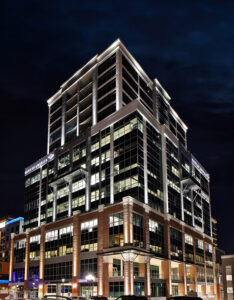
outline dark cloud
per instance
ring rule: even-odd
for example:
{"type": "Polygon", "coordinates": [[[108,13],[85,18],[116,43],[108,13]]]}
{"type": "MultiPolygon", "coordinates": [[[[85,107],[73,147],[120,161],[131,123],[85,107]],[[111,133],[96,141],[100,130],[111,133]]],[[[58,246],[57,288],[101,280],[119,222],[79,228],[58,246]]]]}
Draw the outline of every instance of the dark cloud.
{"type": "Polygon", "coordinates": [[[234,241],[229,238],[234,226],[232,214],[234,206],[232,201],[233,163],[234,134],[233,130],[234,58],[233,42],[234,38],[234,1],[189,1],[183,0],[149,1],[63,1],[12,0],[0,2],[0,26],[1,30],[0,65],[0,84],[1,114],[0,118],[1,152],[0,188],[1,194],[1,214],[11,213],[16,215],[23,214],[24,180],[24,167],[46,154],[47,116],[47,99],[58,89],[60,85],[88,60],[96,54],[101,52],[119,36],[133,55],[152,78],[157,77],[172,98],[171,102],[173,106],[189,127],[189,148],[211,174],[211,192],[213,208],[213,214],[218,220],[220,231],[220,246],[230,252],[234,253],[234,241]]]}

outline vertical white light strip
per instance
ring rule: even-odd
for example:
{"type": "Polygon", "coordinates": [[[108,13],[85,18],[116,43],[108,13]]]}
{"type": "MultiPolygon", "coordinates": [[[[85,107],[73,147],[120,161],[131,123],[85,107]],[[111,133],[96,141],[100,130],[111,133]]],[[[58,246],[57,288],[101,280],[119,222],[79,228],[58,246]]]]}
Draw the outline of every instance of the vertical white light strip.
{"type": "Polygon", "coordinates": [[[69,186],[68,197],[68,216],[71,216],[72,208],[72,177],[70,177],[68,182],[69,186]]]}
{"type": "Polygon", "coordinates": [[[163,185],[164,203],[164,213],[169,213],[168,200],[168,194],[167,177],[167,165],[166,148],[166,138],[164,134],[164,126],[166,125],[163,125],[161,133],[162,147],[162,167],[163,181],[163,185]]]}
{"type": "Polygon", "coordinates": [[[49,154],[50,140],[50,110],[51,110],[49,105],[48,110],[48,124],[47,139],[47,154],[49,154]]]}
{"type": "Polygon", "coordinates": [[[114,132],[113,123],[110,127],[110,203],[113,204],[114,202],[114,132]]]}
{"type": "Polygon", "coordinates": [[[53,222],[56,221],[57,204],[57,186],[55,186],[57,185],[53,186],[53,222]]]}
{"type": "Polygon", "coordinates": [[[41,219],[40,220],[41,214],[41,201],[42,185],[42,167],[40,167],[40,181],[39,192],[39,196],[38,211],[38,227],[40,227],[41,219]]]}
{"type": "Polygon", "coordinates": [[[61,145],[62,147],[65,143],[65,121],[66,123],[65,119],[66,115],[65,117],[66,109],[65,111],[66,99],[66,94],[64,93],[62,97],[62,116],[61,131],[61,145]]]}
{"type": "Polygon", "coordinates": [[[148,204],[148,175],[147,158],[147,135],[146,124],[146,120],[144,117],[143,122],[143,139],[144,161],[144,200],[145,204],[148,204]]]}
{"type": "Polygon", "coordinates": [[[123,105],[122,100],[122,55],[120,50],[118,47],[116,54],[116,111],[118,111],[122,106],[123,105]]]}
{"type": "Polygon", "coordinates": [[[97,69],[98,71],[97,66],[94,69],[93,73],[93,77],[92,92],[92,125],[94,126],[97,122],[97,72],[98,74],[97,69]]]}
{"type": "Polygon", "coordinates": [[[181,181],[182,177],[181,173],[180,176],[180,190],[181,204],[181,211],[182,221],[184,221],[184,206],[183,191],[184,186],[183,183],[181,181]]]}
{"type": "Polygon", "coordinates": [[[77,88],[77,124],[76,135],[79,136],[79,106],[80,92],[80,85],[78,81],[77,88]]]}

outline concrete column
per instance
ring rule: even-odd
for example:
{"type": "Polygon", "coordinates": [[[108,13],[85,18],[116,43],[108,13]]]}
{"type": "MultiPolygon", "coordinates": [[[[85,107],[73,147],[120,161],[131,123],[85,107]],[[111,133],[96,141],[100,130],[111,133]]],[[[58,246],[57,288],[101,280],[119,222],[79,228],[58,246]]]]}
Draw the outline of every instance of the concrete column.
{"type": "Polygon", "coordinates": [[[26,236],[25,253],[25,265],[24,282],[24,297],[27,298],[28,298],[28,281],[29,277],[28,279],[29,267],[29,229],[27,229],[26,232],[26,236]]]}
{"type": "Polygon", "coordinates": [[[78,280],[80,277],[80,234],[81,236],[80,229],[80,211],[78,210],[73,212],[73,218],[73,254],[72,278],[72,295],[75,296],[79,296],[80,292],[80,288],[78,280]]]}
{"type": "Polygon", "coordinates": [[[134,295],[134,272],[133,263],[137,256],[134,252],[130,251],[125,251],[127,252],[123,252],[122,254],[124,261],[124,295],[134,295]]]}
{"type": "MultiPolygon", "coordinates": [[[[99,236],[98,243],[98,251],[103,251],[104,239],[107,236],[105,235],[104,237],[104,220],[105,222],[104,215],[104,206],[103,204],[98,206],[98,238],[99,236]]],[[[103,257],[100,255],[98,255],[97,262],[98,283],[98,296],[103,296],[104,288],[103,286],[104,282],[103,263],[103,257]]],[[[108,278],[104,278],[107,280],[108,280],[108,278]]]]}
{"type": "Polygon", "coordinates": [[[164,134],[165,130],[165,125],[163,125],[161,134],[162,144],[162,168],[163,182],[163,186],[164,204],[164,213],[169,213],[168,196],[167,176],[167,165],[166,148],[166,138],[164,134]]]}
{"type": "Polygon", "coordinates": [[[130,266],[129,261],[124,261],[124,295],[130,295],[130,266]]]}
{"type": "Polygon", "coordinates": [[[122,96],[122,57],[120,49],[118,49],[116,53],[116,110],[118,110],[123,107],[122,96]]]}
{"type": "Polygon", "coordinates": [[[183,283],[183,287],[181,287],[180,294],[182,294],[184,296],[186,292],[185,290],[186,284],[185,286],[186,281],[185,277],[186,277],[184,266],[184,263],[179,263],[179,268],[178,266],[179,272],[179,279],[182,280],[183,280],[184,284],[183,283]]]}
{"type": "Polygon", "coordinates": [[[166,280],[166,288],[167,286],[166,292],[167,290],[167,295],[165,296],[170,297],[172,295],[172,291],[171,278],[171,264],[170,260],[163,260],[162,263],[162,275],[164,280],[166,280]]]}
{"type": "Polygon", "coordinates": [[[126,245],[131,244],[133,244],[133,199],[131,196],[127,196],[123,198],[123,203],[124,209],[123,208],[124,217],[123,215],[124,223],[124,242],[126,245]]]}
{"type": "Polygon", "coordinates": [[[196,291],[197,293],[197,274],[196,267],[197,266],[194,265],[190,266],[190,273],[192,278],[194,278],[194,287],[193,291],[196,291]]]}
{"type": "Polygon", "coordinates": [[[40,249],[40,253],[39,270],[39,279],[38,292],[38,296],[39,298],[43,298],[44,296],[44,273],[45,255],[45,222],[42,222],[41,224],[41,228],[40,249]]]}
{"type": "Polygon", "coordinates": [[[164,228],[164,247],[165,257],[169,259],[171,258],[170,249],[170,224],[168,219],[165,219],[164,228]]]}
{"type": "Polygon", "coordinates": [[[14,238],[15,234],[13,233],[11,233],[10,251],[10,257],[9,272],[9,281],[11,284],[12,280],[13,268],[14,252],[14,238]]]}
{"type": "Polygon", "coordinates": [[[113,204],[114,202],[114,129],[113,125],[110,125],[110,203],[113,204]]]}
{"type": "MultiPolygon", "coordinates": [[[[98,296],[103,296],[104,290],[103,286],[104,282],[104,277],[103,262],[103,257],[100,255],[98,255],[97,260],[97,265],[98,271],[97,269],[98,275],[97,273],[98,279],[98,296]]],[[[105,280],[109,281],[108,280],[108,278],[105,278],[105,280]]]]}
{"type": "Polygon", "coordinates": [[[53,185],[52,188],[53,186],[53,222],[57,221],[56,220],[57,208],[57,185],[53,185]]]}
{"type": "Polygon", "coordinates": [[[134,295],[134,271],[133,260],[132,258],[129,262],[129,271],[130,283],[129,281],[130,285],[130,294],[133,295],[134,295]]]}
{"type": "Polygon", "coordinates": [[[68,177],[66,178],[68,179],[64,179],[67,181],[68,185],[68,216],[70,217],[72,214],[72,177],[70,176],[68,177]]]}
{"type": "Polygon", "coordinates": [[[204,253],[203,251],[204,255],[204,269],[205,283],[205,294],[207,294],[208,287],[207,280],[207,274],[206,259],[205,245],[205,241],[203,239],[203,249],[204,253]]]}
{"type": "Polygon", "coordinates": [[[144,154],[143,152],[144,158],[144,203],[147,204],[148,204],[148,173],[147,156],[147,131],[146,124],[146,120],[144,117],[143,122],[143,146],[144,154]]]}
{"type": "Polygon", "coordinates": [[[92,94],[92,125],[94,126],[97,122],[97,100],[98,96],[97,91],[97,83],[98,71],[97,66],[96,66],[93,72],[93,77],[92,94]]]}
{"type": "Polygon", "coordinates": [[[150,264],[150,257],[145,257],[145,293],[146,297],[151,297],[151,281],[150,264]]]}

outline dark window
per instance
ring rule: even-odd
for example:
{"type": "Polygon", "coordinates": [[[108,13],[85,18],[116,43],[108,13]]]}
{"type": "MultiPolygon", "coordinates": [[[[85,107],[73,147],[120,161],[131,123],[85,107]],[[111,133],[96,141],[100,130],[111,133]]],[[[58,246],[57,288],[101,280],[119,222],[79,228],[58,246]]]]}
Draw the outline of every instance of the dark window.
{"type": "Polygon", "coordinates": [[[110,79],[114,76],[115,76],[116,72],[116,68],[114,67],[108,71],[98,79],[98,86],[100,86],[110,79]]]}
{"type": "Polygon", "coordinates": [[[44,279],[47,280],[60,280],[64,278],[65,279],[72,279],[72,262],[70,261],[68,262],[59,263],[53,264],[47,264],[46,263],[44,273],[45,271],[44,279]]]}
{"type": "Polygon", "coordinates": [[[114,54],[103,62],[98,68],[98,72],[99,76],[101,74],[106,70],[112,65],[115,63],[116,59],[116,53],[114,53],[114,54]]]}
{"type": "Polygon", "coordinates": [[[98,91],[98,98],[100,98],[116,87],[116,79],[113,79],[101,88],[98,91]]]}
{"type": "Polygon", "coordinates": [[[182,232],[174,228],[170,227],[170,233],[171,251],[171,256],[177,259],[182,260],[183,258],[182,238],[182,232]]]}
{"type": "Polygon", "coordinates": [[[123,295],[124,293],[124,282],[122,281],[120,282],[109,282],[109,297],[117,298],[118,297],[123,295]]]}
{"type": "Polygon", "coordinates": [[[134,246],[143,248],[144,244],[144,233],[143,216],[139,215],[134,213],[133,216],[133,235],[134,243],[133,241],[134,246]]]}
{"type": "Polygon", "coordinates": [[[85,278],[88,274],[92,274],[95,277],[97,277],[97,259],[95,258],[91,259],[85,259],[80,261],[80,278],[85,278]]]}

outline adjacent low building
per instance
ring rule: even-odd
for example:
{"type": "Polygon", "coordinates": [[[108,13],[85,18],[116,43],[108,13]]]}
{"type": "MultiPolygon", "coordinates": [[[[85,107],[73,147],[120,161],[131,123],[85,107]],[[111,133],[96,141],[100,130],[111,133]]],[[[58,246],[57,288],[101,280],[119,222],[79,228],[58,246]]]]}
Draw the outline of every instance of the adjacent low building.
{"type": "Polygon", "coordinates": [[[233,300],[234,298],[234,291],[233,293],[234,287],[234,280],[233,282],[234,274],[234,255],[225,255],[221,257],[222,259],[222,266],[223,280],[223,284],[224,300],[233,300]]]}
{"type": "Polygon", "coordinates": [[[24,288],[25,296],[40,296],[52,293],[68,295],[102,295],[113,298],[123,294],[144,295],[154,297],[165,297],[171,295],[186,295],[193,290],[200,296],[209,296],[209,300],[216,296],[215,267],[215,249],[213,241],[211,223],[211,209],[209,187],[210,176],[205,169],[187,149],[187,127],[172,107],[170,97],[157,79],[151,80],[119,39],[101,54],[94,57],[62,85],[57,93],[48,100],[49,111],[47,155],[25,169],[25,233],[14,235],[11,241],[10,281],[12,294],[18,295],[24,288]]]}
{"type": "Polygon", "coordinates": [[[5,216],[0,218],[0,298],[3,298],[7,296],[9,292],[8,283],[9,285],[9,269],[10,253],[11,237],[11,233],[20,234],[18,233],[23,232],[23,220],[25,220],[21,217],[15,218],[11,216],[5,216]]]}

